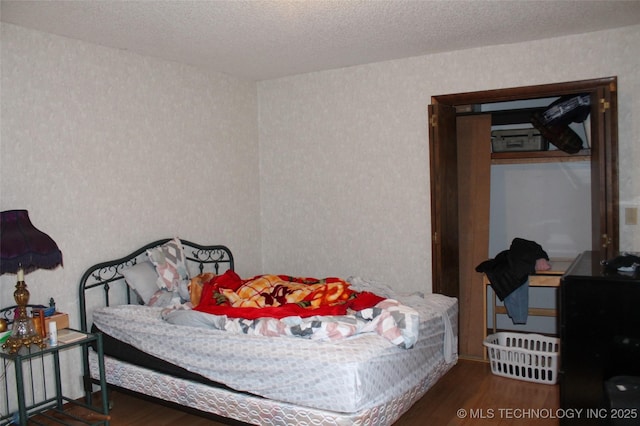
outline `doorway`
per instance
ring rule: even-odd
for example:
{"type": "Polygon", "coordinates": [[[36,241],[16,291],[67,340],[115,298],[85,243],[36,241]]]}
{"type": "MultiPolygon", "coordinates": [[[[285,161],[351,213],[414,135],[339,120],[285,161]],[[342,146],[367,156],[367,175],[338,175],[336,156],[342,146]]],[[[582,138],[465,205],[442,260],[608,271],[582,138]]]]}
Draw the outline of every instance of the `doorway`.
{"type": "Polygon", "coordinates": [[[482,339],[485,333],[483,329],[482,276],[473,269],[477,261],[486,259],[489,254],[489,198],[484,179],[492,163],[501,161],[510,163],[587,161],[590,166],[591,178],[591,220],[589,232],[592,246],[582,249],[599,251],[603,260],[617,255],[619,245],[617,143],[617,77],[486,91],[434,96],[429,108],[430,159],[432,202],[431,206],[433,275],[433,292],[459,297],[459,352],[462,357],[483,358],[482,339]],[[559,97],[578,94],[590,96],[590,145],[572,154],[560,150],[527,152],[491,152],[490,133],[491,124],[512,120],[528,120],[533,112],[526,108],[504,111],[482,112],[479,107],[483,104],[559,97]]]}

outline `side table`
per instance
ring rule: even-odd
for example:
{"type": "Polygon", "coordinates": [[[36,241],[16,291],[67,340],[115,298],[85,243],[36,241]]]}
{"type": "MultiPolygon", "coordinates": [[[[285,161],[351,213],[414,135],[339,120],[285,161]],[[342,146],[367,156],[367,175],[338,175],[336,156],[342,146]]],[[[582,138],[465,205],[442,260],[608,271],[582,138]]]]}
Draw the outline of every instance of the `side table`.
{"type": "Polygon", "coordinates": [[[0,426],[11,424],[26,425],[35,416],[46,419],[55,419],[55,424],[64,424],[109,425],[109,411],[106,379],[104,372],[102,337],[100,333],[82,333],[84,337],[69,343],[59,342],[57,346],[52,347],[48,345],[43,350],[34,345],[28,348],[21,348],[16,354],[9,354],[0,350],[0,386],[0,395],[4,394],[0,406],[0,426]],[[98,354],[100,373],[101,407],[96,407],[66,396],[61,378],[60,363],[60,352],[88,346],[94,344],[98,354]],[[16,395],[12,399],[9,395],[16,395]]]}

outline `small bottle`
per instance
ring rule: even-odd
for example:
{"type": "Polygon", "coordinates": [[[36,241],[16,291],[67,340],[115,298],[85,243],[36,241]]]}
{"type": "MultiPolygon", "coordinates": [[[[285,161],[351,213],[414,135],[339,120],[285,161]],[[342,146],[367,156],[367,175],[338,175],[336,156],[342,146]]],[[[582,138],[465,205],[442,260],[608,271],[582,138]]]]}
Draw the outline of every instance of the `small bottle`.
{"type": "Polygon", "coordinates": [[[58,342],[57,335],[57,326],[55,321],[51,321],[50,323],[49,321],[49,344],[52,348],[53,347],[57,346],[58,342]]]}

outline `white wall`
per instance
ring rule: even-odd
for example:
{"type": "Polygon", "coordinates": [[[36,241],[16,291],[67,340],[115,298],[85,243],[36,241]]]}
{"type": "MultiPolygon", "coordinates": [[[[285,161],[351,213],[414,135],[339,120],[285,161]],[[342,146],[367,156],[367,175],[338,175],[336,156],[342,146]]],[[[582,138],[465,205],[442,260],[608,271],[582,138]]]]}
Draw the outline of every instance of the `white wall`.
{"type": "MultiPolygon", "coordinates": [[[[539,41],[458,51],[296,76],[259,83],[260,144],[263,248],[264,269],[306,275],[360,275],[382,280],[399,289],[431,291],[430,201],[427,108],[432,96],[612,76],[618,76],[620,173],[620,201],[640,204],[640,119],[640,26],[539,41]]],[[[621,250],[640,249],[640,227],[621,227],[621,250]]]]}
{"type": "MultiPolygon", "coordinates": [[[[221,74],[209,73],[184,65],[162,61],[42,33],[2,23],[2,62],[0,206],[3,210],[21,208],[29,210],[33,223],[54,238],[63,253],[65,267],[55,271],[35,272],[26,277],[35,303],[54,296],[66,311],[76,313],[76,285],[83,271],[94,263],[124,255],[144,244],[160,238],[177,236],[197,242],[228,244],[238,256],[238,269],[246,273],[257,273],[261,270],[256,85],[221,74]]],[[[11,304],[15,277],[1,276],[0,306],[11,304]]]]}
{"type": "Polygon", "coordinates": [[[583,251],[592,248],[591,221],[591,164],[587,161],[580,162],[503,165],[491,165],[491,199],[489,257],[493,257],[502,251],[508,249],[513,239],[519,237],[535,241],[540,244],[551,258],[573,258],[583,251]]]}
{"type": "MultiPolygon", "coordinates": [[[[219,74],[204,72],[189,66],[144,57],[33,31],[2,22],[1,55],[0,210],[27,209],[34,225],[51,236],[63,252],[64,266],[53,271],[36,271],[24,277],[31,291],[31,303],[45,303],[54,296],[59,310],[69,313],[73,327],[79,324],[77,285],[84,270],[98,262],[123,256],[146,243],[162,238],[177,236],[197,242],[227,244],[238,257],[237,268],[243,275],[261,272],[257,113],[256,84],[219,74]]],[[[3,275],[0,279],[0,306],[12,306],[16,275],[3,275]]]]}

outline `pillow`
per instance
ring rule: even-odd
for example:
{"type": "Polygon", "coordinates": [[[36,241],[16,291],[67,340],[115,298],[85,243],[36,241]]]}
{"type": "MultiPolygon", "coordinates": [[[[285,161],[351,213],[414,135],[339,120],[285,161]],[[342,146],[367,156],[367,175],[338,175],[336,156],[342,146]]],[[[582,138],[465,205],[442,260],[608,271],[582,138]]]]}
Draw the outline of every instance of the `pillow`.
{"type": "Polygon", "coordinates": [[[186,280],[182,280],[177,290],[173,292],[176,293],[180,299],[180,303],[185,303],[190,302],[190,298],[189,285],[190,281],[186,280]]]}
{"type": "Polygon", "coordinates": [[[151,298],[158,289],[158,274],[153,264],[148,261],[144,261],[122,271],[122,273],[128,286],[133,289],[136,294],[140,297],[145,304],[148,304],[151,298]]]}
{"type": "Polygon", "coordinates": [[[155,267],[157,273],[160,278],[159,283],[161,288],[165,288],[170,291],[178,290],[181,281],[188,280],[188,276],[183,248],[179,238],[174,238],[160,246],[147,250],[147,254],[155,267]]]}
{"type": "Polygon", "coordinates": [[[169,291],[165,289],[159,289],[153,294],[148,303],[148,306],[157,307],[163,307],[176,306],[181,304],[180,298],[177,292],[169,291]]]}

